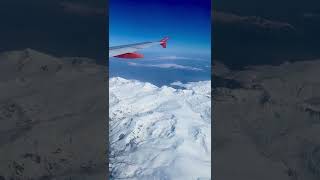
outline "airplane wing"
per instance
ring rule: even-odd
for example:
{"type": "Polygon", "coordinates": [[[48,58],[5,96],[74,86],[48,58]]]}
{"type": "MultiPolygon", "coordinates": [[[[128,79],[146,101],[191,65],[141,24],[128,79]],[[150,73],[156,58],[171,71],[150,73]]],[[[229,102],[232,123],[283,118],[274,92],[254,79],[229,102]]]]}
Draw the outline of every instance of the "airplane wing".
{"type": "Polygon", "coordinates": [[[152,42],[145,42],[119,46],[109,47],[109,58],[111,57],[124,58],[128,59],[143,58],[143,55],[138,53],[136,53],[136,51],[156,45],[160,45],[164,48],[166,48],[167,44],[168,37],[166,37],[162,39],[163,40],[152,42]]]}

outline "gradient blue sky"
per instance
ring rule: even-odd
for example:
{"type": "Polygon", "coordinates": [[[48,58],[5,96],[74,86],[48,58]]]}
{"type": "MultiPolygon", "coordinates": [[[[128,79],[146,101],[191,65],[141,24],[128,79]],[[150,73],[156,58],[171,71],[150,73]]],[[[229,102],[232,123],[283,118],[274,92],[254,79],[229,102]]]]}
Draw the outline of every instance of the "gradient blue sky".
{"type": "MultiPolygon", "coordinates": [[[[211,0],[109,0],[109,46],[112,46],[139,42],[160,40],[163,36],[168,36],[170,39],[165,53],[181,55],[184,54],[210,55],[211,49],[211,0]]],[[[153,47],[143,52],[165,52],[159,47],[153,47]]]]}

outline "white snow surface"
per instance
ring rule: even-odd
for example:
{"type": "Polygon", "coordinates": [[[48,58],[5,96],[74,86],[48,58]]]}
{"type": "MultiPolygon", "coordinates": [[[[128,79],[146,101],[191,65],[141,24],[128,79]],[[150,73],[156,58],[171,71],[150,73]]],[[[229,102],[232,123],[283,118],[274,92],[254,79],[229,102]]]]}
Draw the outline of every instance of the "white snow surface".
{"type": "Polygon", "coordinates": [[[111,179],[154,180],[204,180],[211,179],[211,81],[203,81],[184,84],[178,82],[173,84],[177,86],[183,87],[183,89],[176,89],[168,86],[158,87],[149,83],[115,77],[109,79],[109,139],[110,143],[109,156],[109,169],[111,173],[111,179]]]}

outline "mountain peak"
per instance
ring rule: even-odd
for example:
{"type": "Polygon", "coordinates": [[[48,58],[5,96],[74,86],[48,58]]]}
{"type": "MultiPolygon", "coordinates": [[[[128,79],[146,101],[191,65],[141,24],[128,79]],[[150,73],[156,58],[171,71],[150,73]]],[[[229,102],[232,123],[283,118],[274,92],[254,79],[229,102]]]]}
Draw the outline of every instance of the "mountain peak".
{"type": "Polygon", "coordinates": [[[210,91],[210,81],[206,81],[190,83],[184,85],[180,83],[186,89],[180,90],[166,86],[158,87],[151,84],[135,80],[128,80],[117,77],[109,79],[109,127],[110,131],[109,138],[111,145],[110,158],[110,170],[111,174],[115,179],[118,177],[127,178],[135,176],[136,179],[161,179],[158,175],[172,179],[210,179],[210,174],[211,146],[211,97],[210,93],[203,93],[210,91]],[[193,171],[185,171],[185,169],[193,169],[193,171]],[[120,162],[127,162],[124,164],[120,162]]]}

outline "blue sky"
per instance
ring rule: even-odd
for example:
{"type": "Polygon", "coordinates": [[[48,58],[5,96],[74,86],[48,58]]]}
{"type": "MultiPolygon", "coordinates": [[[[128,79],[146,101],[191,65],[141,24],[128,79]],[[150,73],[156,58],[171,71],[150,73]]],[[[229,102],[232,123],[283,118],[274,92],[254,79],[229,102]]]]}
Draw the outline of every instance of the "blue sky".
{"type": "Polygon", "coordinates": [[[169,55],[183,55],[187,54],[204,55],[210,55],[211,49],[211,0],[109,0],[109,45],[112,46],[147,41],[159,40],[165,36],[169,37],[168,47],[165,51],[160,47],[154,47],[142,51],[146,53],[160,52],[169,55]]]}

